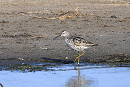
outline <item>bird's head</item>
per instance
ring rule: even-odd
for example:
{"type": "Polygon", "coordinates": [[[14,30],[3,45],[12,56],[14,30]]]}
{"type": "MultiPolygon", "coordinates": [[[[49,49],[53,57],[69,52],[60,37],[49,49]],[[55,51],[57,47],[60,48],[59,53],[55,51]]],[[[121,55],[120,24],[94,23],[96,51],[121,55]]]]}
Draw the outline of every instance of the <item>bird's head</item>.
{"type": "Polygon", "coordinates": [[[64,31],[61,32],[61,36],[62,36],[66,37],[70,35],[69,32],[64,30],[64,31]]]}
{"type": "Polygon", "coordinates": [[[52,39],[55,39],[61,36],[66,37],[70,35],[68,31],[64,30],[65,31],[62,31],[60,35],[59,35],[52,39]]]}

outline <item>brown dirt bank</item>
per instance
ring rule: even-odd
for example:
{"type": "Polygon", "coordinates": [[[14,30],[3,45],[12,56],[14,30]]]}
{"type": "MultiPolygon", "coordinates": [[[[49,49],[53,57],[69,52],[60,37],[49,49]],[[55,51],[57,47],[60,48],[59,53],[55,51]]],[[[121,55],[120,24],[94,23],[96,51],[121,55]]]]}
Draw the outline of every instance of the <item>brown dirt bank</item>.
{"type": "Polygon", "coordinates": [[[54,59],[70,60],[72,61],[78,54],[72,50],[68,48],[64,42],[63,38],[61,38],[54,40],[52,39],[57,35],[63,30],[67,30],[73,34],[77,34],[79,36],[83,37],[92,42],[99,44],[99,46],[92,48],[86,50],[86,53],[81,59],[82,62],[91,61],[95,62],[108,61],[122,61],[129,62],[130,60],[130,9],[130,1],[128,0],[72,0],[68,1],[64,0],[55,0],[51,1],[45,0],[12,0],[8,1],[2,0],[0,2],[0,57],[1,61],[12,58],[20,58],[35,59],[39,59],[43,57],[54,59]]]}
{"type": "MultiPolygon", "coordinates": [[[[46,66],[52,66],[64,64],[74,64],[74,61],[71,60],[57,59],[52,58],[54,59],[48,58],[43,57],[41,58],[36,58],[38,59],[34,58],[33,59],[27,58],[12,58],[0,59],[0,68],[4,66],[6,66],[4,67],[15,65],[13,66],[17,65],[15,66],[20,65],[31,65],[42,64],[46,66]]],[[[130,63],[130,55],[121,55],[117,54],[119,55],[111,55],[100,58],[91,58],[87,59],[89,58],[83,60],[82,58],[82,63],[85,64],[104,64],[115,65],[113,66],[117,65],[120,66],[124,65],[122,66],[126,65],[126,66],[128,65],[129,67],[130,63]]],[[[82,65],[81,63],[80,65],[82,65]]]]}

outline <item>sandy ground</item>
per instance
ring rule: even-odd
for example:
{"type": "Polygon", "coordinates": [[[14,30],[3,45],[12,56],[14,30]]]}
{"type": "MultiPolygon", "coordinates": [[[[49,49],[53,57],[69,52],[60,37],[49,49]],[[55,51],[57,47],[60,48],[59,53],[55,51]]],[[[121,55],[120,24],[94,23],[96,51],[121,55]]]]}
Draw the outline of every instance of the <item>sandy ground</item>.
{"type": "Polygon", "coordinates": [[[62,37],[55,40],[52,39],[56,36],[59,35],[62,30],[68,30],[71,34],[80,36],[94,43],[99,44],[99,46],[92,48],[86,50],[86,55],[82,56],[81,61],[84,62],[89,60],[96,59],[96,61],[101,60],[106,60],[119,57],[120,59],[116,61],[125,60],[130,62],[130,0],[68,0],[30,0],[0,0],[0,59],[19,58],[25,58],[38,59],[42,57],[51,58],[53,59],[74,60],[78,53],[68,48],[64,42],[64,40],[62,37]]]}

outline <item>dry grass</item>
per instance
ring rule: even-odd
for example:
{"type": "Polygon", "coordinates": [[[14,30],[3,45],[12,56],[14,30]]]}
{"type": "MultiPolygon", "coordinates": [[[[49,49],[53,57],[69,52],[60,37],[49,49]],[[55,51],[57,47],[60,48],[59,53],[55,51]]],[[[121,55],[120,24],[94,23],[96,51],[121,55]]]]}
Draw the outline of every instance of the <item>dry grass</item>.
{"type": "Polygon", "coordinates": [[[20,14],[24,16],[28,16],[33,18],[44,19],[52,19],[50,20],[58,19],[62,21],[66,19],[70,19],[78,17],[82,17],[85,15],[83,13],[79,12],[78,7],[75,9],[73,10],[75,11],[69,11],[63,12],[65,11],[59,11],[58,13],[54,13],[50,11],[46,10],[45,12],[39,11],[31,12],[33,11],[25,12],[20,12],[20,14]],[[43,16],[47,15],[46,16],[46,17],[43,16]],[[51,17],[50,18],[50,16],[51,16],[51,17]]]}

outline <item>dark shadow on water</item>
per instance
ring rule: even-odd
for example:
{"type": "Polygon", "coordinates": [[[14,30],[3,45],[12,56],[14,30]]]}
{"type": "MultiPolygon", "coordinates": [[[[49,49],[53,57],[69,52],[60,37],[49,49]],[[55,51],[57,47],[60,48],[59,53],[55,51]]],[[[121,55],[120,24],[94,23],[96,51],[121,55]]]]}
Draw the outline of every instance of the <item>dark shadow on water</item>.
{"type": "MultiPolygon", "coordinates": [[[[77,66],[78,65],[73,63],[75,62],[67,60],[55,59],[48,58],[42,57],[44,58],[40,58],[42,59],[36,62],[28,63],[23,63],[21,64],[17,63],[19,64],[10,65],[0,66],[0,71],[4,70],[13,71],[17,71],[28,72],[43,71],[67,71],[76,70],[74,69],[78,70],[75,68],[71,68],[73,67],[80,67],[80,70],[90,69],[103,68],[118,67],[130,67],[130,65],[120,64],[116,65],[118,64],[112,64],[114,63],[110,64],[101,64],[103,63],[99,64],[85,63],[81,63],[79,64],[81,65],[77,66]],[[61,68],[58,68],[59,67],[61,68]]],[[[23,62],[22,59],[21,61],[23,62]]],[[[29,59],[28,61],[30,61],[29,59]]]]}
{"type": "Polygon", "coordinates": [[[65,60],[58,59],[54,59],[42,57],[41,59],[43,59],[47,61],[58,62],[66,64],[73,63],[73,61],[65,60]]]}
{"type": "Polygon", "coordinates": [[[75,67],[73,68],[76,70],[78,70],[78,74],[77,76],[74,76],[70,78],[66,84],[66,87],[88,87],[94,82],[91,80],[87,80],[84,74],[83,76],[80,72],[80,69],[78,65],[78,69],[75,67]]]}

